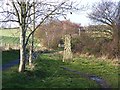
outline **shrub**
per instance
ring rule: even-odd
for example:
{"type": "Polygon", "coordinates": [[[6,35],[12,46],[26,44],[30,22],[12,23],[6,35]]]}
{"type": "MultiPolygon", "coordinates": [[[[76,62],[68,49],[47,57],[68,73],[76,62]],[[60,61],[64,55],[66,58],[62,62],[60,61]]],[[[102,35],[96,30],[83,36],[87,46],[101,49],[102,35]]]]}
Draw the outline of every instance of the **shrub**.
{"type": "Polygon", "coordinates": [[[112,45],[111,44],[112,40],[108,38],[102,37],[91,37],[90,34],[86,33],[86,34],[79,36],[73,37],[72,40],[72,51],[75,53],[81,53],[86,54],[87,53],[89,55],[93,55],[97,57],[104,56],[102,55],[107,56],[110,58],[116,57],[115,56],[115,51],[114,53],[112,49],[111,51],[111,47],[112,45]]]}

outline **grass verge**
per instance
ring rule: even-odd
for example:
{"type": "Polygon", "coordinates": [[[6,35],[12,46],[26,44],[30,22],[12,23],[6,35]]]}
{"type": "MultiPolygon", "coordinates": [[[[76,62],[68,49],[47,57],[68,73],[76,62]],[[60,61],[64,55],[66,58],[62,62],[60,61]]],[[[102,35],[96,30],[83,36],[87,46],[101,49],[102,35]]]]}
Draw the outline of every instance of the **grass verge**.
{"type": "Polygon", "coordinates": [[[11,61],[15,60],[19,58],[19,50],[11,50],[9,51],[2,51],[2,64],[5,64],[10,62],[11,61]]]}
{"type": "Polygon", "coordinates": [[[60,61],[60,56],[59,59],[57,59],[58,55],[48,54],[42,54],[44,55],[40,55],[40,57],[33,63],[36,65],[34,69],[31,71],[27,69],[26,68],[26,72],[22,73],[18,73],[17,70],[17,66],[13,67],[10,69],[6,71],[3,71],[3,77],[2,81],[3,88],[95,88],[100,87],[93,81],[91,81],[87,79],[83,78],[78,75],[76,75],[72,73],[65,71],[61,68],[59,67],[62,65],[67,65],[67,64],[60,61]]]}
{"type": "Polygon", "coordinates": [[[82,77],[73,73],[66,71],[59,67],[61,66],[65,66],[78,71],[85,73],[93,74],[101,77],[107,81],[111,86],[111,88],[118,88],[118,67],[109,63],[105,61],[96,59],[97,58],[80,57],[76,57],[74,58],[74,62],[68,63],[64,63],[60,60],[62,60],[62,56],[57,54],[53,54],[44,54],[40,55],[38,59],[34,61],[35,67],[33,70],[26,69],[26,72],[22,73],[18,73],[17,70],[18,67],[16,66],[11,68],[11,69],[4,71],[3,72],[3,76],[2,81],[3,88],[99,88],[99,87],[95,82],[82,77]]]}
{"type": "Polygon", "coordinates": [[[119,70],[117,65],[112,64],[112,63],[107,61],[107,60],[98,59],[94,57],[76,57],[75,59],[74,57],[74,62],[73,62],[70,64],[69,64],[65,66],[75,70],[86,73],[96,75],[103,78],[104,79],[105,79],[112,88],[118,88],[118,82],[119,76],[120,78],[118,71],[119,73],[118,69],[119,70]]]}

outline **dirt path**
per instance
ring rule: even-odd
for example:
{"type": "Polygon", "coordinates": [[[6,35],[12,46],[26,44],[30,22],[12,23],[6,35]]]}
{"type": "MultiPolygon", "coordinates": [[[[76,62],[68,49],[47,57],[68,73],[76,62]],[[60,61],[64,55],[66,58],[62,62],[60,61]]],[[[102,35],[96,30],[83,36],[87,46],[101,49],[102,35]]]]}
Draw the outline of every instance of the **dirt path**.
{"type": "Polygon", "coordinates": [[[67,71],[72,72],[76,74],[78,74],[83,77],[94,81],[102,88],[110,88],[110,87],[105,80],[100,77],[99,77],[95,75],[87,74],[74,70],[68,68],[63,66],[61,66],[61,68],[67,71]]]}

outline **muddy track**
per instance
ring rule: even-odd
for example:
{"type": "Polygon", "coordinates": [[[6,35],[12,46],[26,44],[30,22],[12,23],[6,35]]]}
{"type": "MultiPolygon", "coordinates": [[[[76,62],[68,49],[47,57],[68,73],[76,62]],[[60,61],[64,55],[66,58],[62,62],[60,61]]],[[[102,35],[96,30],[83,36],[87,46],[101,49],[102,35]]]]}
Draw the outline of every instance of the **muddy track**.
{"type": "Polygon", "coordinates": [[[92,80],[96,82],[101,88],[110,88],[110,87],[106,81],[102,78],[95,75],[88,74],[84,73],[74,70],[68,68],[63,66],[60,66],[62,69],[67,71],[72,72],[81,76],[90,80],[92,80]]]}

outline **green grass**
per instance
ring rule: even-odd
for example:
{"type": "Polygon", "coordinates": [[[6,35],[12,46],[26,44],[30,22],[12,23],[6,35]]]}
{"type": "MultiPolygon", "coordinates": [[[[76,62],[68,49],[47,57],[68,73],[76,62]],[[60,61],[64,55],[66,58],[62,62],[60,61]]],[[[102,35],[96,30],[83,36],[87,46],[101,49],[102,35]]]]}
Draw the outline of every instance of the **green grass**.
{"type": "Polygon", "coordinates": [[[11,50],[9,51],[2,51],[2,64],[5,64],[10,62],[11,61],[15,60],[19,58],[19,50],[11,50]]]}
{"type": "Polygon", "coordinates": [[[90,73],[101,77],[107,81],[110,86],[114,88],[118,88],[118,76],[119,78],[118,73],[118,66],[113,65],[111,62],[107,62],[107,60],[105,61],[101,59],[102,60],[98,59],[94,58],[95,57],[90,58],[86,57],[78,57],[80,58],[76,57],[78,58],[74,58],[74,62],[70,63],[72,64],[66,65],[66,66],[72,69],[77,70],[81,72],[90,73]]]}
{"type": "Polygon", "coordinates": [[[17,29],[0,29],[0,40],[3,45],[6,44],[19,44],[19,30],[17,29]]]}
{"type": "MultiPolygon", "coordinates": [[[[15,37],[19,37],[20,35],[19,27],[17,30],[17,28],[15,29],[11,28],[9,29],[0,29],[0,36],[15,37]]],[[[30,33],[29,29],[26,34],[28,35],[30,33]]]]}
{"type": "Polygon", "coordinates": [[[0,38],[0,39],[2,42],[2,44],[19,44],[19,37],[14,37],[2,36],[2,38],[0,38]]]}
{"type": "Polygon", "coordinates": [[[70,63],[64,63],[60,60],[62,60],[62,56],[60,55],[54,54],[50,53],[52,54],[41,54],[35,62],[34,61],[35,67],[33,70],[29,70],[29,68],[26,69],[26,72],[22,73],[18,73],[17,70],[18,66],[16,66],[6,71],[3,71],[3,75],[2,82],[3,88],[13,88],[11,87],[18,88],[99,88],[99,87],[95,82],[81,77],[71,72],[65,71],[61,68],[59,67],[61,66],[65,66],[71,68],[71,69],[80,71],[80,72],[92,74],[99,76],[106,80],[111,86],[113,88],[117,88],[118,86],[118,67],[112,64],[105,61],[102,61],[95,58],[80,57],[76,57],[74,58],[74,62],[70,63]]]}
{"type": "MultiPolygon", "coordinates": [[[[20,42],[20,41],[19,37],[12,37],[6,36],[2,36],[0,39],[0,40],[3,45],[6,44],[14,45],[15,44],[19,44],[20,42]]],[[[37,40],[34,41],[35,45],[39,44],[38,43],[37,40]]],[[[29,43],[31,43],[31,40],[29,40],[29,43]]]]}
{"type": "MultiPolygon", "coordinates": [[[[0,40],[3,45],[6,44],[14,45],[15,44],[19,44],[20,41],[19,36],[20,36],[19,33],[20,35],[19,29],[0,29],[0,40]]],[[[39,43],[37,39],[35,39],[34,42],[37,47],[38,42],[39,43]]],[[[31,32],[27,31],[27,35],[31,32]]],[[[31,42],[31,40],[28,41],[31,42]]]]}
{"type": "MultiPolygon", "coordinates": [[[[61,68],[59,67],[62,65],[66,65],[66,64],[57,59],[55,60],[53,59],[57,57],[56,55],[48,54],[43,54],[45,55],[41,55],[34,63],[36,64],[36,67],[31,71],[27,69],[26,72],[22,73],[18,73],[17,70],[17,66],[14,67],[6,71],[3,71],[3,75],[2,82],[3,88],[13,88],[11,87],[18,88],[94,88],[100,87],[93,81],[91,81],[87,79],[83,78],[78,75],[76,75],[72,73],[65,71],[61,68]]],[[[61,58],[60,56],[59,60],[61,58]]]]}
{"type": "Polygon", "coordinates": [[[19,37],[19,29],[0,29],[0,36],[15,37],[19,37]]]}

